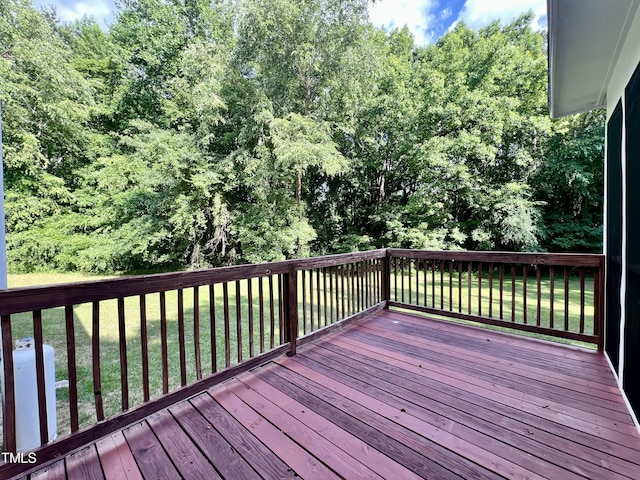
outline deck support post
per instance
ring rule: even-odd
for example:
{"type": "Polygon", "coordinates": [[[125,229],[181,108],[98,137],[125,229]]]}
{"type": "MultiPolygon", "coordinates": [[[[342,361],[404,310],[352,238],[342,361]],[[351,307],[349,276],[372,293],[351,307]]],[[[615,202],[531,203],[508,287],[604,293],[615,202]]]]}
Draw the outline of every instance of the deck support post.
{"type": "Polygon", "coordinates": [[[2,345],[2,366],[4,370],[5,388],[2,400],[3,427],[3,446],[1,450],[12,453],[17,453],[15,414],[15,391],[12,338],[11,325],[11,319],[10,315],[2,315],[0,318],[0,326],[2,345]]]}
{"type": "Polygon", "coordinates": [[[297,272],[292,265],[287,273],[283,273],[283,280],[284,312],[285,316],[284,323],[284,338],[290,342],[290,349],[286,356],[294,356],[296,353],[298,329],[298,310],[297,287],[297,272]]]}
{"type": "Polygon", "coordinates": [[[391,299],[390,290],[390,252],[386,249],[386,255],[381,258],[381,281],[380,285],[381,291],[381,300],[385,302],[385,308],[389,307],[388,303],[391,299]]]}
{"type": "Polygon", "coordinates": [[[594,335],[598,337],[597,346],[598,351],[602,352],[604,349],[604,301],[605,291],[604,287],[605,269],[604,263],[606,258],[602,256],[599,260],[599,266],[594,272],[594,335]]]}

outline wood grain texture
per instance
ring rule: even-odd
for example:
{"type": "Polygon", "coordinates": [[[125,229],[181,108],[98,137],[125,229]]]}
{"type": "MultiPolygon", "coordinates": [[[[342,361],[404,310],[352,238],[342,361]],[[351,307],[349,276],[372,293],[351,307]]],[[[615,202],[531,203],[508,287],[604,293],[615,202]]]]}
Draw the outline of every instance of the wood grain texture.
{"type": "Polygon", "coordinates": [[[100,440],[96,444],[97,450],[101,465],[106,479],[111,480],[142,480],[142,475],[127,443],[121,431],[100,440]]]}
{"type": "Polygon", "coordinates": [[[66,461],[67,477],[70,479],[97,480],[101,480],[105,479],[95,445],[90,445],[68,456],[65,460],[66,461]]]}
{"type": "Polygon", "coordinates": [[[129,446],[141,473],[144,478],[167,479],[180,479],[181,477],[160,442],[146,422],[141,422],[130,427],[124,430],[123,434],[129,446]]]}

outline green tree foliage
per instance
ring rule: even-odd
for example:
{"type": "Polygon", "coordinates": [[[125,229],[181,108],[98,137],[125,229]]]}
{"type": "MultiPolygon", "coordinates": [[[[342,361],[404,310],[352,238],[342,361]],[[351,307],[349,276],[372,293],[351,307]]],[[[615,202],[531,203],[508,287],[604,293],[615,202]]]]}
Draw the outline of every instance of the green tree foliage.
{"type": "Polygon", "coordinates": [[[603,222],[603,174],[605,112],[602,110],[563,119],[555,123],[552,134],[548,140],[545,159],[536,172],[532,180],[532,185],[539,200],[543,202],[542,215],[544,226],[545,246],[551,251],[601,252],[602,248],[603,222]]]}
{"type": "Polygon", "coordinates": [[[5,170],[9,259],[13,270],[145,271],[271,260],[384,246],[523,250],[598,251],[601,243],[602,203],[603,112],[550,122],[546,105],[546,60],[544,36],[530,28],[531,16],[525,15],[508,25],[493,24],[477,32],[462,23],[429,47],[416,47],[407,28],[385,32],[367,23],[368,0],[121,0],[114,24],[105,31],[90,17],[66,24],[57,23],[53,13],[38,11],[26,0],[0,0],[0,86],[3,103],[5,170]]]}

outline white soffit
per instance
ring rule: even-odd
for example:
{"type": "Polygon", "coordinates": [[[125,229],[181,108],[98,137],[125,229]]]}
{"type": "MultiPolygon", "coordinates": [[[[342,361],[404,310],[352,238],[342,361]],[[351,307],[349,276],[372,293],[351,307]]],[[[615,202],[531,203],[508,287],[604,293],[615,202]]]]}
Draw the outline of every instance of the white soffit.
{"type": "Polygon", "coordinates": [[[608,85],[629,28],[634,18],[640,0],[547,0],[547,11],[549,39],[549,106],[552,119],[606,106],[606,94],[608,85]]]}

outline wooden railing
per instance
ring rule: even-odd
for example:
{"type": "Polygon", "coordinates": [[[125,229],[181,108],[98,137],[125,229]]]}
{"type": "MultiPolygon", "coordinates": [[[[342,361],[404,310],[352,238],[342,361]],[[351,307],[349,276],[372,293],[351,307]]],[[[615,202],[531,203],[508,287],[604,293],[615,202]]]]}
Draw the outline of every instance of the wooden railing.
{"type": "Polygon", "coordinates": [[[396,249],[388,249],[391,283],[389,295],[389,305],[455,318],[594,344],[602,350],[604,267],[604,257],[600,255],[443,251],[419,251],[396,249]]]}
{"type": "Polygon", "coordinates": [[[522,254],[385,249],[366,252],[260,264],[0,291],[0,313],[3,351],[2,360],[6,388],[3,416],[3,450],[16,452],[16,440],[13,341],[26,336],[34,337],[37,386],[40,444],[47,444],[49,438],[45,389],[43,343],[54,346],[58,381],[68,379],[68,390],[58,394],[58,433],[67,439],[45,446],[39,458],[52,458],[146,416],[239,373],[285,353],[294,356],[299,345],[388,306],[398,307],[591,343],[602,346],[603,256],[596,255],[522,254]]]}
{"type": "Polygon", "coordinates": [[[3,351],[2,359],[6,387],[3,417],[3,443],[5,451],[16,452],[14,369],[12,352],[14,341],[26,336],[34,337],[40,441],[43,446],[49,439],[44,371],[43,344],[50,344],[55,348],[58,379],[68,379],[68,398],[58,401],[59,434],[74,433],[115,415],[130,419],[147,415],[151,412],[146,407],[151,399],[163,397],[163,402],[153,402],[154,408],[196,391],[203,381],[222,380],[283,353],[295,354],[298,342],[306,342],[345,319],[356,318],[375,308],[382,308],[380,288],[382,263],[386,258],[385,249],[360,253],[232,267],[0,291],[0,311],[3,351]]]}

